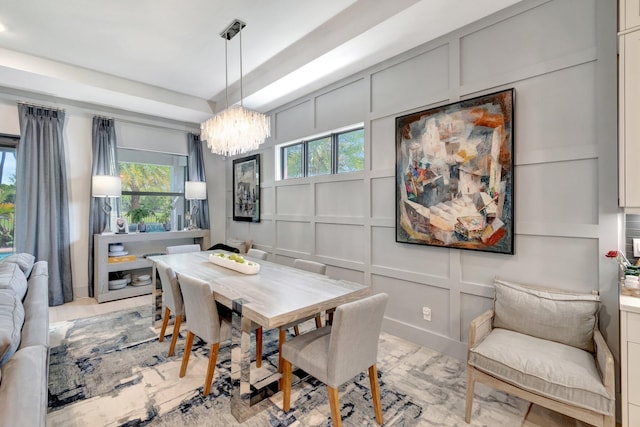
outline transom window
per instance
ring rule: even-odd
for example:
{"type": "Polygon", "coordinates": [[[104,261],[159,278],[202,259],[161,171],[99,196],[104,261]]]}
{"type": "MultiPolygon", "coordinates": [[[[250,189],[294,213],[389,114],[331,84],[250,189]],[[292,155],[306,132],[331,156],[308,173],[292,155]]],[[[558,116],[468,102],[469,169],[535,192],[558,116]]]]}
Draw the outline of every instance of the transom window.
{"type": "Polygon", "coordinates": [[[300,141],[295,143],[279,146],[280,164],[280,171],[282,179],[286,179],[352,172],[364,170],[364,129],[361,127],[344,131],[340,131],[300,141]]]}

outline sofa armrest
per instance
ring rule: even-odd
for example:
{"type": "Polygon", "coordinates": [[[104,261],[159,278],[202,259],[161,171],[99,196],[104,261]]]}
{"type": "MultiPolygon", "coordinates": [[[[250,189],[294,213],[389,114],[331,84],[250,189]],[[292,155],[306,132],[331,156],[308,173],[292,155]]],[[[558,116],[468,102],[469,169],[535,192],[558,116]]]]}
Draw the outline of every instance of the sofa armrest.
{"type": "Polygon", "coordinates": [[[490,333],[493,328],[493,324],[494,310],[490,309],[476,318],[470,323],[469,330],[469,343],[468,350],[474,347],[478,344],[490,333]]]}
{"type": "Polygon", "coordinates": [[[594,331],[594,342],[596,350],[596,359],[597,363],[603,383],[603,384],[612,397],[615,396],[615,385],[614,362],[613,356],[604,339],[597,327],[594,331]]]}

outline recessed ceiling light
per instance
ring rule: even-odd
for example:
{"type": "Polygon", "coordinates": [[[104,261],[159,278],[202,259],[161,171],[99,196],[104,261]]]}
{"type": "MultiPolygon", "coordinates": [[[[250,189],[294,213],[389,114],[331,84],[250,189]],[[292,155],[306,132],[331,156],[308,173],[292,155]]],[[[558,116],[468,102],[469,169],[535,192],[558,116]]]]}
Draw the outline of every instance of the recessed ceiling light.
{"type": "Polygon", "coordinates": [[[8,30],[7,29],[2,23],[1,21],[0,24],[0,32],[4,32],[8,30]]]}

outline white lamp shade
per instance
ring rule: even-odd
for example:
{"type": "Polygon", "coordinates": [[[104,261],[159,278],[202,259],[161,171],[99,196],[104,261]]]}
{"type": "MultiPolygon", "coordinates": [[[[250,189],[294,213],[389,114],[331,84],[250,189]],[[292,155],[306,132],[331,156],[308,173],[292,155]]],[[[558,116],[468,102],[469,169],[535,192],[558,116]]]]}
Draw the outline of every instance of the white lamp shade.
{"type": "Polygon", "coordinates": [[[92,193],[94,197],[121,197],[121,181],[120,177],[116,176],[104,175],[96,175],[92,177],[92,193]]]}
{"type": "Polygon", "coordinates": [[[207,198],[206,186],[206,182],[194,181],[185,181],[185,199],[190,200],[203,200],[207,198]]]}

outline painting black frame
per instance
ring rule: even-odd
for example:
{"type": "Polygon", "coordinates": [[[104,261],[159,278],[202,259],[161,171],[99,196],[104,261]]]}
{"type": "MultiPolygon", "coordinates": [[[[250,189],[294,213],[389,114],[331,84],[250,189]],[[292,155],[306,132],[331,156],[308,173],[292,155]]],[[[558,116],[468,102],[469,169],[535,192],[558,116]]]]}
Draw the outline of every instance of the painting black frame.
{"type": "Polygon", "coordinates": [[[397,117],[396,122],[396,242],[418,244],[508,254],[514,254],[514,120],[515,90],[510,89],[476,97],[397,117]]]}
{"type": "Polygon", "coordinates": [[[233,160],[233,167],[232,171],[233,181],[233,207],[233,221],[239,221],[259,223],[260,219],[260,153],[250,156],[233,160]]]}

